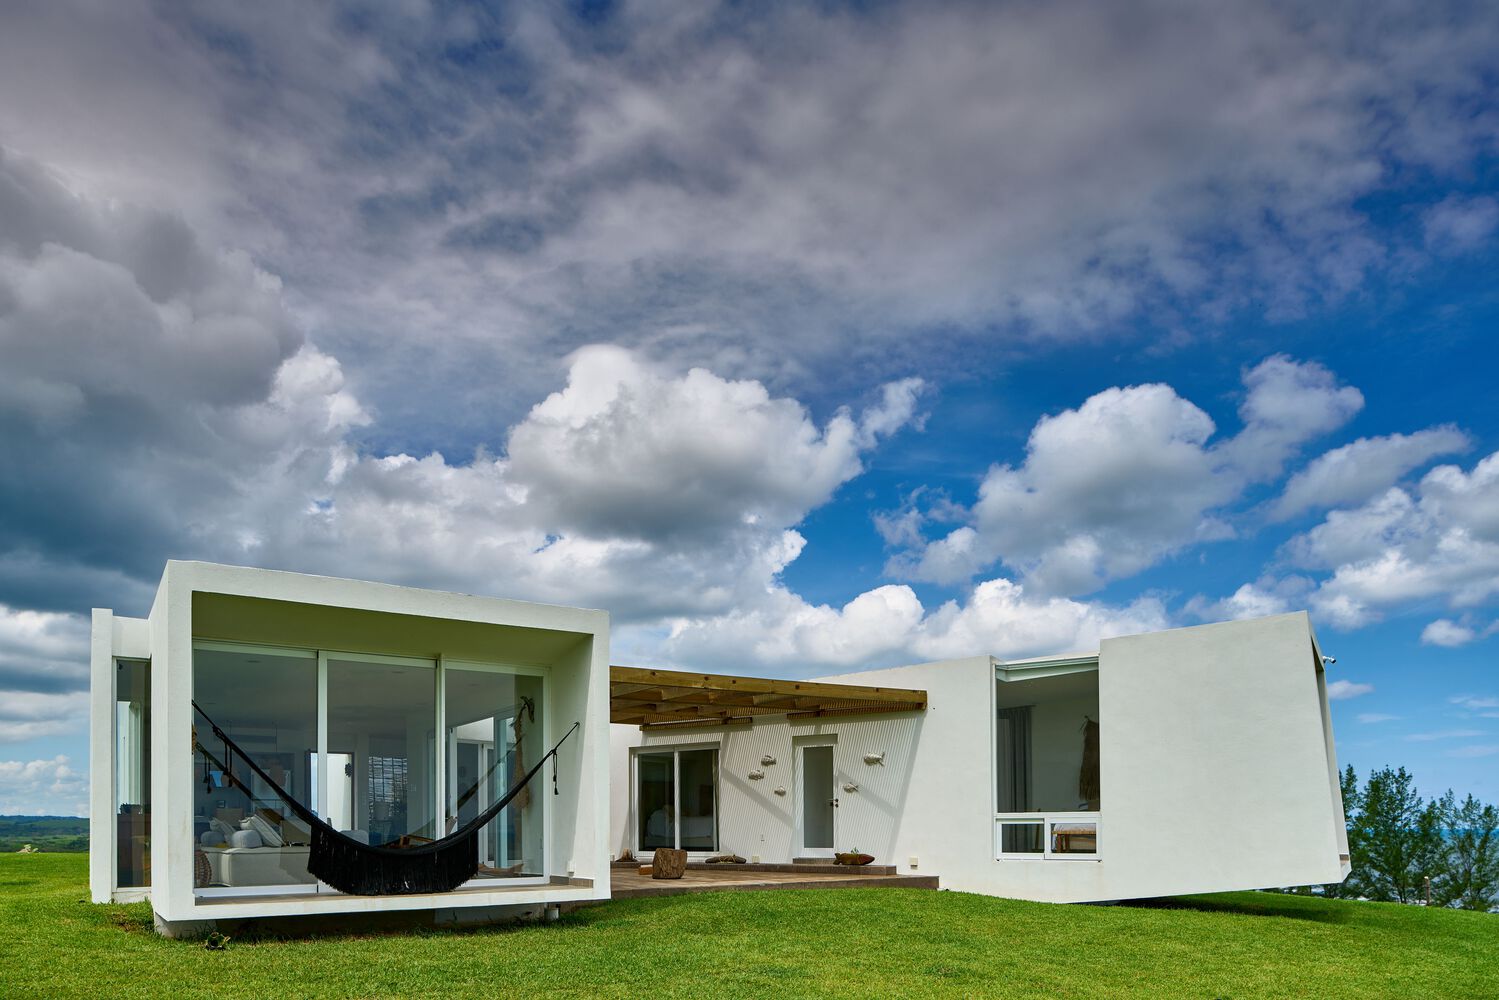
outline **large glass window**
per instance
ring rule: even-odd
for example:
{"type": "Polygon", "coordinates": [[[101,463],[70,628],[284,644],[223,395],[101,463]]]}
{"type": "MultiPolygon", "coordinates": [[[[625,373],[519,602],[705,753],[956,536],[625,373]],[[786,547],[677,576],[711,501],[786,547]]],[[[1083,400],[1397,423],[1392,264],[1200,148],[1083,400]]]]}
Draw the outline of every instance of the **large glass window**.
{"type": "Polygon", "coordinates": [[[636,787],[637,847],[643,852],[663,848],[679,848],[697,852],[710,852],[718,849],[717,805],[718,750],[700,749],[641,752],[636,755],[636,787]]]}
{"type": "MultiPolygon", "coordinates": [[[[293,799],[353,838],[378,846],[410,846],[441,838],[496,804],[546,753],[542,675],[515,675],[498,666],[447,664],[425,659],[281,649],[204,641],[194,647],[194,700],[293,799]],[[439,716],[439,687],[447,693],[439,716]]],[[[202,716],[195,716],[194,778],[195,886],[204,893],[325,891],[307,871],[311,835],[285,802],[238,757],[227,752],[202,716]]],[[[545,877],[546,783],[538,776],[481,830],[479,878],[545,877]]],[[[122,777],[120,789],[137,787],[122,777]]]]}
{"type": "Polygon", "coordinates": [[[328,753],[346,762],[341,780],[330,766],[328,814],[347,812],[351,817],[351,833],[373,845],[402,845],[440,837],[435,820],[435,778],[436,674],[434,662],[416,663],[377,658],[327,657],[328,753]]]}
{"type": "MultiPolygon", "coordinates": [[[[194,651],[194,700],[214,722],[290,795],[307,805],[313,804],[318,722],[318,664],[312,652],[201,647],[194,651]]],[[[215,737],[203,717],[194,713],[194,834],[199,842],[194,868],[194,886],[206,889],[241,889],[316,885],[307,868],[311,832],[291,814],[283,800],[215,737]]]]}
{"type": "Polygon", "coordinates": [[[151,884],[150,859],[151,814],[150,725],[150,662],[136,660],[120,660],[116,662],[115,751],[116,772],[114,780],[117,832],[117,885],[124,887],[145,887],[151,884]]]}
{"type": "MultiPolygon", "coordinates": [[[[444,673],[444,713],[446,732],[445,834],[466,825],[503,798],[541,758],[546,750],[542,729],[542,678],[505,673],[473,666],[449,664],[444,673]]],[[[506,807],[481,829],[479,879],[509,878],[544,875],[542,850],[548,785],[539,776],[519,791],[506,807]]]]}
{"type": "Polygon", "coordinates": [[[1098,679],[1097,670],[1079,670],[1032,679],[996,680],[996,853],[1001,858],[1097,860],[1101,819],[1100,740],[1098,679]]]}

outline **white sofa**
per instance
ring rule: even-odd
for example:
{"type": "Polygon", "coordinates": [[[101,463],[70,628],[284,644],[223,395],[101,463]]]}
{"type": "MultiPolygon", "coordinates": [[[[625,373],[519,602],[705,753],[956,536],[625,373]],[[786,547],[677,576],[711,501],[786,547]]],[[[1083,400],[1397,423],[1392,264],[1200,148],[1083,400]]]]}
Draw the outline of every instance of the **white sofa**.
{"type": "Polygon", "coordinates": [[[277,847],[221,847],[205,846],[201,848],[208,859],[212,874],[211,884],[234,887],[310,884],[317,880],[306,871],[311,847],[303,845],[286,845],[277,847]]]}

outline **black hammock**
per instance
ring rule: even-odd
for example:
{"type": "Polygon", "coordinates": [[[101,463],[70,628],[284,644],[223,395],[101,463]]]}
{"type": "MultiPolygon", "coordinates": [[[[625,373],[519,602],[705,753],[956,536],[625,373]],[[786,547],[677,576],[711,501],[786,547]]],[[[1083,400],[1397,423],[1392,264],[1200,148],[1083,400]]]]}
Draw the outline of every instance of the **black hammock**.
{"type": "Polygon", "coordinates": [[[407,847],[373,846],[341,833],[279,786],[246,752],[230,739],[194,701],[193,705],[228,751],[238,755],[290,808],[294,815],[310,827],[312,839],[307,871],[318,880],[339,891],[354,895],[396,895],[452,891],[478,873],[479,830],[499,814],[552,757],[554,794],[556,790],[556,756],[561,745],[580,725],[575,722],[557,743],[497,801],[460,828],[436,840],[407,847]]]}

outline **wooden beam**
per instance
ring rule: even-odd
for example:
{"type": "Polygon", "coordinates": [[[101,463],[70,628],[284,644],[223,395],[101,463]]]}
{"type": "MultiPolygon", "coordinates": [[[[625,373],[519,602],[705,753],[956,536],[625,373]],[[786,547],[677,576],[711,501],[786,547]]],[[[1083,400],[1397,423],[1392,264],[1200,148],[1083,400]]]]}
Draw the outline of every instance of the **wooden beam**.
{"type": "Polygon", "coordinates": [[[753,721],[752,717],[746,716],[727,716],[719,718],[679,721],[663,721],[645,722],[639,725],[642,730],[655,730],[715,726],[751,725],[753,721]]]}
{"type": "Polygon", "coordinates": [[[920,690],[806,681],[780,680],[617,666],[611,666],[611,682],[623,684],[650,684],[667,687],[804,697],[900,703],[926,702],[926,692],[920,690]]]}
{"type": "Polygon", "coordinates": [[[887,714],[925,710],[927,704],[923,701],[903,704],[895,703],[886,703],[874,705],[816,709],[785,713],[788,721],[803,719],[836,716],[887,714]]]}

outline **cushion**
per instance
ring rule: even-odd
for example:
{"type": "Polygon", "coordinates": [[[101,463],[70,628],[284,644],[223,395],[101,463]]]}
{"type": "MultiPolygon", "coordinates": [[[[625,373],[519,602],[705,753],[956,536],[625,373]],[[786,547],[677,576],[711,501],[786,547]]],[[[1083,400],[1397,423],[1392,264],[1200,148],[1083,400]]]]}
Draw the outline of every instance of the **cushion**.
{"type": "Polygon", "coordinates": [[[279,825],[271,823],[261,814],[257,813],[252,815],[243,822],[243,830],[256,832],[265,846],[278,847],[283,845],[283,839],[279,825]]]}
{"type": "Polygon", "coordinates": [[[240,830],[234,832],[230,839],[230,846],[236,848],[258,848],[264,845],[259,833],[254,830],[240,830]]]}
{"type": "Polygon", "coordinates": [[[204,832],[200,838],[200,845],[207,847],[215,847],[225,843],[225,838],[215,830],[211,829],[204,832]]]}

